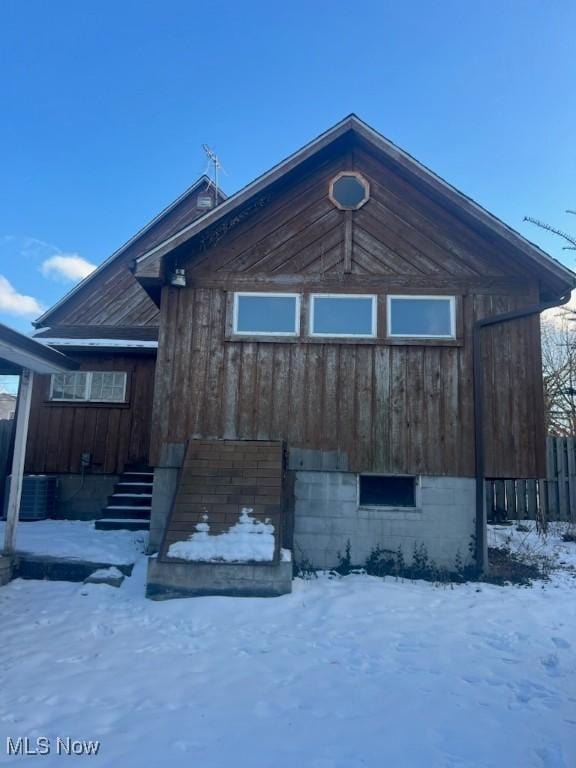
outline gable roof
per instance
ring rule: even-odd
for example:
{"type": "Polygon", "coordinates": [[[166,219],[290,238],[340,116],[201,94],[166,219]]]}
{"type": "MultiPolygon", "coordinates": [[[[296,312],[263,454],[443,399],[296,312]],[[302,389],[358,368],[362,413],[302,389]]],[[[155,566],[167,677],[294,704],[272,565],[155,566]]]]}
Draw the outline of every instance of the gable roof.
{"type": "MultiPolygon", "coordinates": [[[[213,182],[206,174],[202,174],[199,178],[168,206],[164,209],[133,236],[107,258],[91,273],[76,285],[55,304],[32,323],[37,327],[46,325],[51,317],[60,310],[75,296],[96,280],[103,271],[119,260],[127,251],[186,200],[198,193],[201,187],[214,188],[213,182]]],[[[224,202],[228,197],[218,188],[218,198],[224,202]]]]}
{"type": "Polygon", "coordinates": [[[225,202],[168,237],[137,258],[134,273],[144,286],[161,280],[163,258],[189,244],[197,235],[236,212],[241,206],[276,182],[299,168],[305,161],[347,134],[353,135],[386,157],[450,209],[457,210],[462,219],[497,238],[530,260],[540,271],[543,282],[547,283],[554,294],[566,292],[576,285],[576,275],[570,270],[512,228],[464,194],[375,130],[355,115],[351,114],[264,174],[230,197],[225,202]]]}

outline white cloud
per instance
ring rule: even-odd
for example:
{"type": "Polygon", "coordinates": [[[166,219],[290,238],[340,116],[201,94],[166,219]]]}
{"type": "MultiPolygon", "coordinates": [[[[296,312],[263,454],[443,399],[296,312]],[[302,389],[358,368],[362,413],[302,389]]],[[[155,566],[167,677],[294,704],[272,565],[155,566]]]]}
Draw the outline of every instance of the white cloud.
{"type": "Polygon", "coordinates": [[[0,311],[13,315],[24,316],[36,316],[42,313],[43,309],[41,305],[34,297],[20,294],[4,276],[0,275],[0,311]]]}
{"type": "Polygon", "coordinates": [[[54,277],[57,279],[76,282],[83,279],[96,269],[96,265],[89,262],[77,254],[59,254],[46,259],[41,265],[40,270],[45,277],[54,277]]]}

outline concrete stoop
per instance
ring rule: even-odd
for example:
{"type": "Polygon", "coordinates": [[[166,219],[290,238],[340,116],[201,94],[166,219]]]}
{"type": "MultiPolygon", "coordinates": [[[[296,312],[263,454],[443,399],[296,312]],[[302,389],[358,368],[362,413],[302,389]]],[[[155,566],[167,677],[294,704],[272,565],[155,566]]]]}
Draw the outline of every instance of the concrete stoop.
{"type": "Polygon", "coordinates": [[[150,557],[148,563],[148,572],[146,597],[156,600],[202,596],[263,597],[274,597],[290,593],[292,589],[292,562],[283,561],[267,564],[256,564],[204,563],[192,562],[188,563],[159,561],[156,557],[150,557]]]}
{"type": "Polygon", "coordinates": [[[16,552],[13,565],[13,577],[28,580],[39,580],[83,582],[97,571],[113,568],[118,570],[124,576],[130,576],[133,569],[134,563],[120,564],[114,564],[103,562],[84,561],[77,558],[70,558],[35,554],[23,552],[16,552]]]}

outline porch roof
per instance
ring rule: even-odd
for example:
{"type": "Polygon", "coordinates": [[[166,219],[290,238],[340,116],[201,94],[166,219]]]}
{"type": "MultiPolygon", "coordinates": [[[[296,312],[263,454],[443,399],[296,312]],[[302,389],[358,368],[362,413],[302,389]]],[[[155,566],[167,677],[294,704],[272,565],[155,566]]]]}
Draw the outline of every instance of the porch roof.
{"type": "Polygon", "coordinates": [[[79,364],[63,354],[7,326],[0,324],[0,374],[20,375],[23,369],[28,369],[40,374],[50,374],[77,369],[79,364]]]}

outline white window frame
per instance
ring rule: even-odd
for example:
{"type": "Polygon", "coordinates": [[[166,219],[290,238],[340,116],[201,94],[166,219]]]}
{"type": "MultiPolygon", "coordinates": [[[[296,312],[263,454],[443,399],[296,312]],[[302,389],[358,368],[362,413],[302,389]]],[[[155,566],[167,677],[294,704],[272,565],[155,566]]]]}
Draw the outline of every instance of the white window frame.
{"type": "Polygon", "coordinates": [[[234,292],[233,305],[233,319],[232,330],[234,335],[239,336],[263,336],[274,337],[278,336],[287,337],[296,337],[300,335],[301,295],[297,293],[259,292],[234,292]],[[295,331],[242,331],[238,330],[239,297],[285,298],[295,298],[295,331]]]}
{"type": "Polygon", "coordinates": [[[444,295],[387,295],[387,309],[386,313],[387,321],[387,338],[440,339],[456,339],[456,297],[444,295]],[[428,300],[449,301],[450,311],[450,334],[418,334],[392,333],[392,301],[393,299],[422,300],[428,300]]]}
{"type": "Polygon", "coordinates": [[[84,396],[82,399],[78,399],[62,397],[54,397],[54,383],[55,377],[60,374],[51,374],[50,387],[49,400],[53,402],[65,402],[81,404],[86,403],[102,403],[112,405],[126,403],[127,381],[128,377],[126,371],[72,371],[71,373],[86,374],[84,396]],[[92,383],[92,373],[110,373],[123,375],[123,391],[121,400],[108,400],[94,399],[90,398],[91,387],[92,383]]]}
{"type": "Polygon", "coordinates": [[[337,338],[377,338],[377,318],[378,296],[375,294],[346,294],[338,293],[336,294],[318,293],[310,295],[309,335],[312,337],[337,338]],[[333,299],[369,299],[372,301],[371,318],[371,333],[367,334],[363,333],[359,334],[349,333],[327,333],[314,331],[314,307],[316,298],[333,299]]]}

